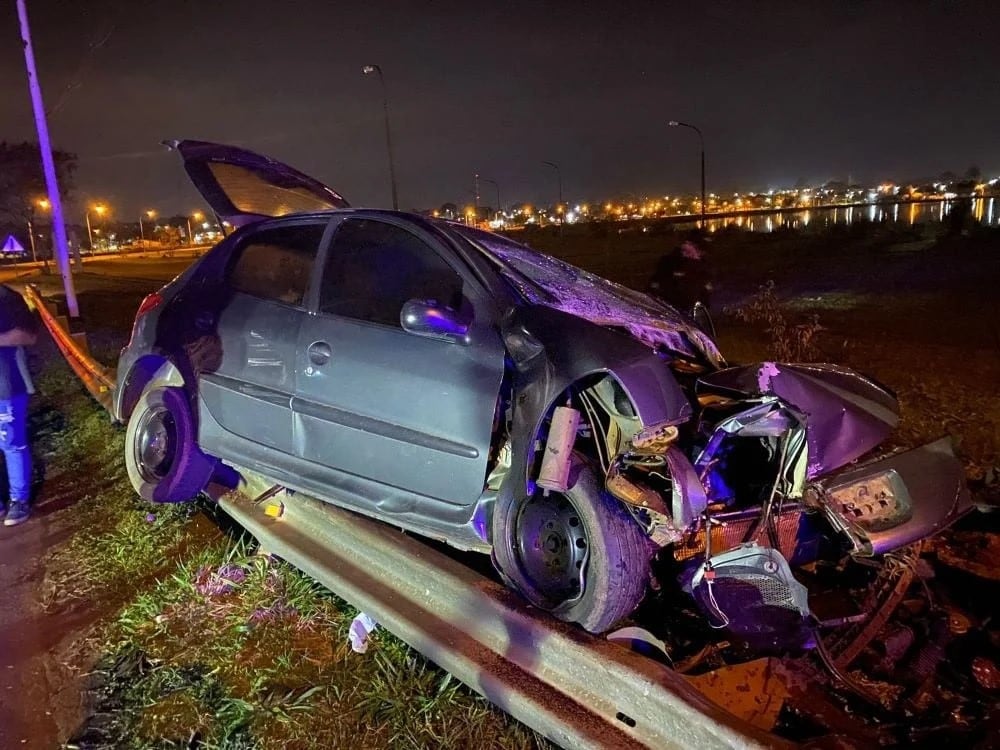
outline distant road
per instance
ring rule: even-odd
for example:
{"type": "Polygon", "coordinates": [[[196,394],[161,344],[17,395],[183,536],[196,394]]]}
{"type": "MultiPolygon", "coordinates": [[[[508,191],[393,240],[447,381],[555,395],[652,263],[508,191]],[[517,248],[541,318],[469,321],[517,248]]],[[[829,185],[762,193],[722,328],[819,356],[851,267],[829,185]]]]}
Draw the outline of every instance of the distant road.
{"type": "MultiPolygon", "coordinates": [[[[167,253],[158,252],[83,257],[84,268],[81,272],[72,264],[73,275],[90,276],[94,275],[117,278],[148,279],[152,281],[168,281],[186,268],[208,248],[189,249],[185,248],[167,253]]],[[[41,262],[0,266],[0,283],[18,282],[25,283],[44,281],[47,287],[51,282],[62,283],[55,262],[49,262],[47,274],[41,262]]]]}

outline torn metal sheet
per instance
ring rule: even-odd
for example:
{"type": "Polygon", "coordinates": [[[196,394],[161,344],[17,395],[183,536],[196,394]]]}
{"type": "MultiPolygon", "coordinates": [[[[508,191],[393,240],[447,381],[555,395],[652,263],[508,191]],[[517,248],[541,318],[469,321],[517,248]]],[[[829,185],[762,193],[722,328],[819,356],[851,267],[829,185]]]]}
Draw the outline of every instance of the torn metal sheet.
{"type": "Polygon", "coordinates": [[[814,478],[841,467],[863,455],[886,439],[898,423],[898,404],[893,394],[867,377],[846,368],[827,364],[780,364],[766,362],[758,365],[730,368],[702,376],[699,380],[698,392],[709,391],[740,398],[774,396],[801,415],[807,432],[809,461],[808,478],[814,478]]]}
{"type": "Polygon", "coordinates": [[[774,729],[780,711],[791,694],[785,682],[784,671],[776,668],[779,660],[769,657],[717,669],[702,675],[685,676],[689,683],[734,715],[765,731],[774,729]]]}

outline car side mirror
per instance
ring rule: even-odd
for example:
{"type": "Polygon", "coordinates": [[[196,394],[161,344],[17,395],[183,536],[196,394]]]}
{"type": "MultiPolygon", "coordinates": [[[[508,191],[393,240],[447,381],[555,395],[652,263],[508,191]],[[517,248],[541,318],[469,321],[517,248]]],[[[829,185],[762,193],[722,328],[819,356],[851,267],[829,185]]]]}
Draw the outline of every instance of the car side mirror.
{"type": "Polygon", "coordinates": [[[471,309],[467,311],[464,303],[461,310],[455,310],[433,300],[412,299],[403,304],[400,314],[400,325],[405,331],[418,335],[442,339],[460,343],[466,343],[466,337],[471,321],[471,309]]]}

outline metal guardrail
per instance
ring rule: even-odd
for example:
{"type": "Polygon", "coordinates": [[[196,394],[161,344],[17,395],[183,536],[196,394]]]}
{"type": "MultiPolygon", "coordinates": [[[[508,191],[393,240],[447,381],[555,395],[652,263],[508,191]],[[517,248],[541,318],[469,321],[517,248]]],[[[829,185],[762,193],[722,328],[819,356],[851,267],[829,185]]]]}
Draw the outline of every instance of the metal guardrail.
{"type": "MultiPolygon", "coordinates": [[[[277,496],[269,502],[281,504],[277,518],[249,499],[269,489],[272,483],[251,471],[237,467],[244,479],[236,492],[213,484],[208,490],[224,511],[259,540],[263,548],[283,558],[355,606],[375,617],[384,627],[508,713],[564,748],[743,748],[786,747],[790,744],[730,715],[670,668],[531,608],[512,591],[398,529],[299,494],[277,496]]],[[[92,395],[109,411],[115,383],[113,375],[90,356],[52,313],[36,288],[27,285],[25,296],[37,310],[61,352],[92,395]]]]}
{"type": "Polygon", "coordinates": [[[785,741],[755,728],[727,713],[668,667],[527,606],[521,598],[503,586],[398,529],[299,494],[280,494],[267,502],[280,508],[279,518],[267,513],[267,505],[251,501],[269,488],[271,483],[240,467],[245,482],[238,491],[215,494],[221,508],[259,539],[264,550],[283,558],[380,622],[383,626],[502,709],[564,748],[738,748],[790,746],[785,741]]]}
{"type": "Polygon", "coordinates": [[[99,364],[59,320],[48,307],[49,303],[41,296],[35,285],[26,284],[24,295],[30,306],[37,310],[46,328],[67,362],[83,383],[89,392],[102,407],[111,412],[113,391],[116,386],[116,380],[113,372],[99,364]]]}

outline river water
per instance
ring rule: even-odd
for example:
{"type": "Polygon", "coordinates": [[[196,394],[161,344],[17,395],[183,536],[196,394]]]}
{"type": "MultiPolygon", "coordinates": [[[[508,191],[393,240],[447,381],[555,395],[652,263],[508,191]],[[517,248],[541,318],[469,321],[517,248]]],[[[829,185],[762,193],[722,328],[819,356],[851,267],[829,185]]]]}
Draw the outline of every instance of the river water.
{"type": "MultiPolygon", "coordinates": [[[[783,228],[827,227],[839,224],[845,225],[863,221],[874,222],[887,222],[903,225],[911,225],[943,221],[948,217],[956,202],[943,200],[923,203],[903,203],[840,207],[823,206],[791,211],[761,213],[708,219],[708,231],[714,232],[727,227],[736,227],[755,232],[771,232],[783,228]]],[[[993,197],[977,198],[972,201],[971,216],[981,225],[1000,226],[1000,199],[993,197]]]]}

